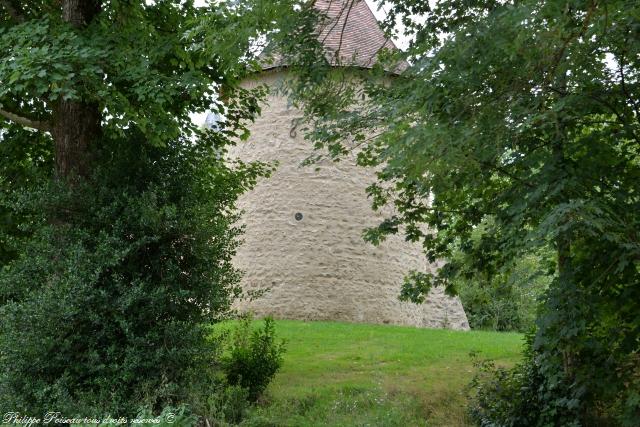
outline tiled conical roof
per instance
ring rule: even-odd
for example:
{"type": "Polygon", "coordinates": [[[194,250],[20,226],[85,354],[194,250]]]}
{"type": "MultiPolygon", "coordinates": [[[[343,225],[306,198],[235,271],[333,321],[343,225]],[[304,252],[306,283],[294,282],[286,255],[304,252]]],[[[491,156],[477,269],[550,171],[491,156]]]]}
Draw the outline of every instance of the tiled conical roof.
{"type": "Polygon", "coordinates": [[[397,49],[392,41],[386,37],[372,11],[364,0],[316,0],[316,7],[327,15],[328,20],[324,22],[320,31],[319,39],[327,51],[328,59],[332,64],[341,65],[352,65],[369,68],[374,64],[378,53],[383,49],[397,49]]]}
{"type": "MultiPolygon", "coordinates": [[[[377,54],[384,49],[397,49],[394,43],[385,35],[371,9],[364,0],[315,0],[315,7],[327,17],[318,29],[318,39],[324,46],[327,60],[333,65],[340,66],[353,66],[365,68],[371,68],[376,62],[377,54]]],[[[265,64],[264,70],[286,65],[282,59],[271,56],[270,62],[266,55],[262,58],[265,64]]],[[[404,63],[394,71],[400,71],[405,68],[404,63]]]]}

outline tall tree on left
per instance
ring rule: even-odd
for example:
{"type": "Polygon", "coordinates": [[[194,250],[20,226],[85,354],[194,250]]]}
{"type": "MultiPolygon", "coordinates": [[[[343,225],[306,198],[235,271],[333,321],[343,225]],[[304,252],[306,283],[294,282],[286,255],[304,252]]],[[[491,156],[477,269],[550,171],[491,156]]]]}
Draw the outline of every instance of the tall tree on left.
{"type": "Polygon", "coordinates": [[[271,33],[270,41],[298,32],[296,16],[307,10],[296,0],[211,1],[206,6],[196,7],[193,0],[0,0],[0,413],[15,411],[40,418],[50,409],[67,416],[134,415],[139,407],[184,403],[197,384],[208,383],[204,396],[214,393],[210,386],[219,377],[210,373],[217,354],[205,326],[227,312],[238,289],[239,274],[230,262],[241,230],[236,225],[235,200],[266,170],[262,165],[229,164],[224,161],[224,148],[247,133],[245,125],[258,111],[258,101],[265,91],[241,89],[239,81],[259,65],[255,57],[259,41],[271,33]],[[191,121],[190,113],[216,109],[225,119],[215,132],[200,128],[191,121]]]}
{"type": "Polygon", "coordinates": [[[86,177],[91,171],[92,151],[106,134],[122,135],[124,129],[135,127],[142,131],[152,144],[162,144],[182,132],[196,132],[188,113],[209,110],[220,86],[234,87],[243,74],[249,70],[257,38],[278,26],[286,26],[282,18],[291,15],[295,1],[246,0],[241,2],[211,1],[204,7],[196,7],[193,0],[177,1],[36,0],[27,2],[16,0],[0,0],[0,126],[18,125],[50,134],[54,144],[56,174],[59,178],[86,177]]]}
{"type": "MultiPolygon", "coordinates": [[[[7,76],[9,83],[18,83],[12,88],[6,87],[5,92],[12,97],[5,101],[0,109],[0,115],[9,120],[21,125],[41,131],[50,133],[54,141],[56,173],[60,177],[65,179],[74,174],[84,176],[88,173],[91,144],[99,139],[101,131],[101,113],[99,101],[93,99],[85,99],[81,96],[43,91],[36,91],[37,99],[29,99],[28,93],[19,95],[20,89],[28,89],[23,81],[32,78],[34,70],[27,61],[19,68],[17,59],[26,60],[30,50],[46,48],[46,44],[39,46],[34,43],[30,48],[23,44],[22,56],[12,57],[14,52],[10,45],[12,37],[7,37],[9,44],[6,51],[9,55],[3,57],[3,69],[12,73],[7,76]]],[[[65,0],[58,3],[57,12],[53,1],[50,5],[36,2],[29,4],[12,0],[3,0],[1,4],[6,12],[2,24],[2,29],[9,32],[16,31],[15,36],[28,35],[31,30],[35,30],[35,21],[54,17],[58,11],[58,24],[65,27],[69,34],[75,33],[80,34],[88,29],[101,10],[101,0],[65,0]]],[[[45,67],[35,73],[36,78],[44,80],[48,75],[45,67]]],[[[73,68],[69,67],[67,77],[73,79],[73,68]]],[[[47,64],[41,62],[42,67],[47,64]]],[[[60,73],[59,77],[66,77],[60,73]]]]}
{"type": "MultiPolygon", "coordinates": [[[[52,106],[53,117],[51,131],[55,144],[56,169],[59,176],[66,177],[75,172],[82,176],[87,174],[89,165],[89,148],[92,141],[98,140],[100,135],[101,113],[99,104],[96,100],[68,99],[63,97],[56,100],[52,106]]],[[[90,25],[101,9],[101,0],[63,0],[62,5],[62,20],[75,30],[80,31],[90,25]]]]}

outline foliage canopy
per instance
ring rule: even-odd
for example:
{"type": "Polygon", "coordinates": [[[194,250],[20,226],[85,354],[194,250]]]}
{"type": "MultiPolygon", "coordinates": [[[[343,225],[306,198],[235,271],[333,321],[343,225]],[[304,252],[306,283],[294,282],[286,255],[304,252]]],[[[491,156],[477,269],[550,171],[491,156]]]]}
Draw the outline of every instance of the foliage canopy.
{"type": "Polygon", "coordinates": [[[219,351],[207,339],[203,324],[223,317],[237,293],[239,274],[230,263],[241,230],[236,226],[235,199],[269,169],[260,164],[224,163],[226,147],[247,134],[246,124],[259,112],[258,102],[264,94],[262,87],[249,91],[239,88],[239,81],[257,66],[255,45],[268,33],[273,40],[296,31],[294,15],[306,13],[297,0],[212,1],[198,8],[194,1],[42,0],[25,2],[2,0],[0,8],[0,242],[0,409],[39,415],[52,408],[70,415],[132,415],[144,404],[156,410],[163,404],[184,402],[191,387],[214,381],[210,374],[219,351]],[[189,114],[213,109],[225,115],[224,126],[215,132],[196,127],[189,114]]]}
{"type": "Polygon", "coordinates": [[[630,422],[640,413],[637,353],[640,349],[640,265],[640,113],[640,8],[636,2],[575,0],[535,1],[441,1],[431,7],[429,2],[410,0],[382,0],[390,11],[384,26],[392,34],[400,21],[413,41],[406,52],[385,52],[374,70],[339,74],[326,67],[300,67],[292,89],[312,122],[310,138],[335,157],[354,151],[361,166],[378,168],[378,182],[367,190],[375,208],[390,204],[396,209],[380,226],[364,233],[374,243],[393,233],[403,232],[409,240],[422,242],[428,260],[448,259],[435,277],[418,271],[408,275],[401,297],[420,301],[433,285],[443,285],[453,294],[456,278],[478,275],[489,278],[510,272],[520,258],[552,247],[556,254],[554,261],[540,264],[538,270],[552,279],[532,344],[532,362],[540,381],[536,424],[588,423],[601,417],[630,422]],[[408,69],[398,77],[387,75],[397,60],[408,60],[408,69]]]}

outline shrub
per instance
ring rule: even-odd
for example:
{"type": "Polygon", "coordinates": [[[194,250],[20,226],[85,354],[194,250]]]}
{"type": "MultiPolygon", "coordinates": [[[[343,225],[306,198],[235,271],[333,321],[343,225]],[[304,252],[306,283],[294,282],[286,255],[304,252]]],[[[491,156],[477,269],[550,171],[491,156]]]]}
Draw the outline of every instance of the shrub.
{"type": "Polygon", "coordinates": [[[517,290],[506,284],[498,285],[491,283],[480,283],[470,281],[459,287],[459,295],[470,325],[471,329],[486,329],[500,331],[521,331],[532,325],[526,321],[522,312],[527,309],[519,305],[517,290]]]}
{"type": "Polygon", "coordinates": [[[30,191],[45,179],[49,179],[53,170],[53,161],[52,144],[44,135],[30,132],[26,136],[19,126],[13,126],[3,123],[0,129],[0,268],[17,257],[19,249],[16,245],[25,234],[25,230],[21,229],[21,225],[24,221],[20,214],[11,208],[8,195],[25,190],[30,191]]]}
{"type": "Polygon", "coordinates": [[[238,385],[248,390],[248,396],[251,401],[256,401],[267,386],[282,364],[284,349],[284,342],[276,343],[274,321],[270,318],[265,318],[263,327],[252,331],[252,317],[244,317],[240,322],[233,334],[228,354],[223,360],[223,369],[230,385],[238,385]]]}
{"type": "Polygon", "coordinates": [[[581,364],[588,366],[587,371],[579,372],[580,367],[570,366],[563,354],[553,353],[540,347],[541,336],[539,332],[528,336],[523,361],[511,369],[497,367],[490,361],[475,360],[477,372],[469,387],[469,414],[475,424],[481,426],[543,427],[552,426],[584,427],[636,426],[640,415],[640,364],[636,354],[617,360],[617,356],[609,350],[604,353],[584,353],[579,356],[581,364]],[[603,370],[610,373],[606,382],[601,380],[603,370]]]}
{"type": "Polygon", "coordinates": [[[224,384],[217,392],[210,395],[207,402],[206,408],[203,413],[206,418],[212,422],[213,426],[218,426],[235,425],[243,421],[251,405],[249,401],[249,393],[247,389],[237,385],[230,385],[224,384]]]}
{"type": "Polygon", "coordinates": [[[512,331],[527,332],[534,328],[536,315],[540,302],[540,298],[549,285],[551,278],[540,272],[540,265],[544,265],[546,252],[542,250],[542,254],[531,254],[513,262],[506,271],[495,274],[491,277],[484,277],[476,272],[469,278],[458,278],[456,284],[460,298],[472,329],[486,329],[500,331],[512,331]]]}
{"type": "Polygon", "coordinates": [[[555,412],[553,416],[549,416],[550,411],[543,411],[544,403],[540,401],[543,380],[530,353],[527,352],[522,362],[510,370],[500,367],[496,367],[492,361],[478,359],[476,355],[472,355],[477,371],[469,387],[469,414],[472,421],[478,426],[517,426],[572,425],[572,415],[562,415],[562,412],[555,412]]]}
{"type": "Polygon", "coordinates": [[[164,147],[151,147],[138,137],[106,142],[98,155],[100,166],[85,183],[70,187],[48,180],[39,188],[8,195],[5,200],[22,219],[23,236],[17,257],[0,270],[0,412],[17,411],[37,416],[54,408],[68,416],[106,414],[131,417],[144,404],[156,410],[182,401],[191,384],[211,379],[201,374],[214,364],[218,351],[207,339],[208,330],[201,325],[218,320],[227,310],[238,291],[239,274],[230,263],[241,231],[235,224],[234,201],[262,170],[257,166],[231,169],[216,157],[215,138],[198,142],[180,138],[164,147]]]}

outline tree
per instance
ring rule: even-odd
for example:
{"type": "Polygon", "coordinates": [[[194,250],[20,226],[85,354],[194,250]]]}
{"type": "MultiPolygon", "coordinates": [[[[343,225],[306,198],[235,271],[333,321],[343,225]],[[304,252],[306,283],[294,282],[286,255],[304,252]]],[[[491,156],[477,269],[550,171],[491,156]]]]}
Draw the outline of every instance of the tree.
{"type": "Polygon", "coordinates": [[[204,385],[207,394],[215,381],[216,347],[209,342],[206,324],[224,317],[238,292],[239,272],[230,264],[238,239],[236,198],[269,170],[262,164],[225,163],[226,147],[247,134],[245,124],[257,114],[264,89],[243,90],[238,82],[257,66],[255,46],[266,33],[278,40],[277,27],[295,35],[295,15],[305,11],[292,0],[211,1],[205,8],[194,7],[194,1],[45,0],[25,2],[1,0],[0,12],[0,151],[8,156],[0,158],[0,237],[3,243],[0,273],[0,407],[4,411],[18,411],[39,417],[52,408],[67,416],[132,415],[143,404],[158,410],[162,405],[188,402],[195,387],[204,385]],[[196,127],[188,115],[210,109],[223,113],[226,121],[216,132],[196,127]]]}
{"type": "Polygon", "coordinates": [[[242,2],[212,2],[207,9],[195,7],[193,1],[179,2],[163,0],[153,2],[89,1],[76,0],[19,2],[14,0],[1,1],[0,42],[2,56],[0,60],[0,116],[13,123],[50,134],[54,144],[56,171],[60,178],[67,179],[74,173],[82,177],[90,174],[92,151],[99,147],[103,137],[121,133],[130,126],[138,127],[153,144],[161,144],[183,132],[195,133],[197,129],[190,123],[189,113],[206,111],[215,100],[216,91],[225,86],[230,100],[239,77],[247,71],[252,55],[250,44],[260,35],[274,29],[276,20],[292,12],[293,2],[246,1],[242,2]]]}
{"type": "Polygon", "coordinates": [[[375,243],[391,233],[404,232],[408,240],[422,241],[428,260],[448,259],[436,277],[417,272],[410,274],[401,293],[403,298],[420,301],[433,285],[444,285],[453,294],[455,279],[470,272],[488,278],[510,271],[516,260],[547,247],[555,249],[555,262],[538,267],[552,278],[532,345],[531,367],[542,380],[531,393],[536,394],[535,424],[586,423],[603,418],[631,421],[639,416],[638,377],[640,274],[640,187],[640,107],[637,100],[640,93],[640,8],[631,1],[441,1],[431,7],[429,2],[410,0],[382,0],[390,10],[385,26],[391,35],[400,21],[413,41],[406,52],[381,52],[379,65],[369,72],[355,71],[346,78],[326,67],[299,67],[297,80],[291,87],[311,120],[310,137],[318,148],[327,148],[334,157],[356,149],[360,165],[378,168],[379,182],[368,189],[375,209],[390,203],[396,211],[376,229],[368,230],[364,236],[375,243]],[[386,71],[403,58],[411,65],[402,75],[390,79],[386,71]],[[467,256],[450,257],[455,252],[467,256]]]}

